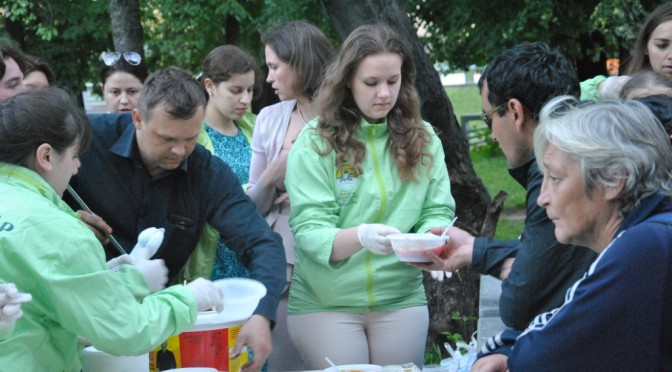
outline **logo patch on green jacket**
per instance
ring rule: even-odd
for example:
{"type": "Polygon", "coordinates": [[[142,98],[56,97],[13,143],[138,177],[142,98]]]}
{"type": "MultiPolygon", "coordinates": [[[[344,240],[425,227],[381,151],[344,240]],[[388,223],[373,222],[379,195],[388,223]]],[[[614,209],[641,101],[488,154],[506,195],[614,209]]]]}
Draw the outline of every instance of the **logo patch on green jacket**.
{"type": "Polygon", "coordinates": [[[348,164],[342,164],[337,168],[336,175],[336,179],[337,201],[340,206],[352,204],[355,199],[355,190],[357,181],[357,177],[354,176],[354,168],[348,164]]]}

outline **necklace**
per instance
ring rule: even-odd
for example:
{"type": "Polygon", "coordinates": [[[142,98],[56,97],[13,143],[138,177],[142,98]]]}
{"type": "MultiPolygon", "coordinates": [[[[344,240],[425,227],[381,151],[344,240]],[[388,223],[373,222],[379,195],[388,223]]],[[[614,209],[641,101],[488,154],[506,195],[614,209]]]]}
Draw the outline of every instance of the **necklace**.
{"type": "Polygon", "coordinates": [[[298,106],[298,102],[297,105],[296,105],[298,113],[304,124],[308,123],[307,122],[303,116],[299,105],[298,106]]]}

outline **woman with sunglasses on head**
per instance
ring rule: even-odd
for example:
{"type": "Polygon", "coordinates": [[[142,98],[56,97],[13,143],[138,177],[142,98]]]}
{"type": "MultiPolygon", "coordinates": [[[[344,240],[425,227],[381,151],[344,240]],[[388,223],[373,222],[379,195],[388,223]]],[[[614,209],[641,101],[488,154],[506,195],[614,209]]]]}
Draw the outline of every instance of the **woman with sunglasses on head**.
{"type": "MultiPolygon", "coordinates": [[[[287,196],[284,183],[287,155],[302,128],[316,116],[317,112],[313,98],[322,80],[323,74],[334,52],[333,45],[320,29],[306,21],[294,21],[281,26],[264,35],[261,40],[265,45],[265,57],[268,68],[267,82],[271,85],[281,102],[262,109],[257,118],[252,144],[252,154],[248,193],[260,212],[264,215],[274,231],[281,235],[287,259],[287,287],[291,280],[294,263],[294,240],[288,223],[290,210],[290,202],[287,196]]],[[[285,290],[278,308],[276,326],[273,331],[273,352],[269,360],[269,370],[304,370],[298,352],[289,339],[286,323],[287,290],[285,290]]]]}
{"type": "Polygon", "coordinates": [[[388,235],[401,232],[427,233],[431,228],[446,227],[454,216],[455,204],[450,192],[450,183],[441,142],[431,126],[421,119],[419,97],[415,87],[415,73],[409,48],[391,28],[381,25],[368,25],[356,28],[344,41],[336,58],[328,68],[316,100],[320,116],[303,129],[289,155],[287,167],[286,185],[292,204],[290,224],[295,237],[296,264],[289,296],[288,324],[291,338],[299,349],[308,369],[326,369],[325,354],[338,364],[353,363],[369,363],[382,365],[412,363],[422,366],[429,321],[422,271],[401,262],[393,253],[388,235]]]}
{"type": "Polygon", "coordinates": [[[104,52],[101,56],[104,66],[100,74],[101,81],[100,85],[107,108],[110,113],[125,111],[130,111],[136,107],[138,98],[144,82],[148,75],[148,71],[140,54],[135,52],[104,52]]]}

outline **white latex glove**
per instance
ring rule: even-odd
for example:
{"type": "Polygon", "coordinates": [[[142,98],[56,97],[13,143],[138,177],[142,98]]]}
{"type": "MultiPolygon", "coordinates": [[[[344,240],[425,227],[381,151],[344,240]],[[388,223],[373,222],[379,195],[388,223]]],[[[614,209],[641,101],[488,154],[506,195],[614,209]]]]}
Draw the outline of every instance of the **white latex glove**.
{"type": "Polygon", "coordinates": [[[168,270],[163,259],[155,259],[153,260],[136,260],[134,265],[140,272],[143,276],[151,292],[155,292],[164,289],[166,284],[168,281],[168,270]]]}
{"type": "Polygon", "coordinates": [[[119,256],[107,261],[107,266],[109,270],[113,271],[117,271],[125,264],[133,264],[134,262],[133,258],[127,254],[126,254],[119,256]]]}
{"type": "Polygon", "coordinates": [[[192,291],[196,299],[198,311],[208,311],[214,307],[217,312],[221,312],[224,310],[223,295],[218,287],[214,285],[211,281],[201,278],[197,278],[197,279],[185,285],[186,288],[192,291]]]}
{"type": "Polygon", "coordinates": [[[32,300],[32,295],[18,292],[18,291],[14,283],[7,283],[3,284],[0,284],[0,330],[14,326],[15,321],[23,315],[21,308],[21,303],[27,302],[32,300]]]}
{"type": "Polygon", "coordinates": [[[164,237],[165,229],[161,228],[150,227],[144,230],[139,234],[137,242],[130,254],[131,257],[137,260],[140,259],[150,259],[157,251],[162,243],[164,237]]]}
{"type": "Polygon", "coordinates": [[[611,99],[618,99],[621,90],[623,85],[630,79],[630,76],[625,75],[621,76],[611,76],[604,80],[600,87],[599,92],[604,100],[611,99]]]}
{"type": "Polygon", "coordinates": [[[357,229],[357,235],[359,240],[363,247],[375,254],[384,255],[392,253],[392,248],[391,243],[387,235],[401,233],[399,230],[393,227],[382,224],[361,224],[357,229]]]}
{"type": "Polygon", "coordinates": [[[452,277],[452,272],[441,271],[437,271],[433,270],[429,272],[431,273],[430,274],[433,279],[438,281],[443,283],[444,277],[449,279],[450,278],[452,277]]]}

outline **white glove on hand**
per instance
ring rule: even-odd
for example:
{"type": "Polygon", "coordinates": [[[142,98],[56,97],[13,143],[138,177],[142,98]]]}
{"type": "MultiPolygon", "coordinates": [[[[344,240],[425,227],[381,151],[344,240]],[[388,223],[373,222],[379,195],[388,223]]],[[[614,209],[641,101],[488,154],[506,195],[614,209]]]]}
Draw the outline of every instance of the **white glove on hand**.
{"type": "Polygon", "coordinates": [[[137,260],[140,259],[150,259],[157,251],[162,243],[164,237],[165,229],[161,228],[150,227],[144,230],[139,234],[137,242],[130,254],[131,257],[137,260]]]}
{"type": "Polygon", "coordinates": [[[195,297],[197,303],[198,311],[208,311],[214,307],[217,312],[222,312],[224,309],[223,295],[217,286],[216,286],[210,281],[202,278],[199,278],[185,285],[187,289],[191,290],[195,297]]]}
{"type": "Polygon", "coordinates": [[[168,270],[163,259],[155,259],[153,260],[138,260],[133,264],[140,272],[143,276],[151,292],[155,292],[164,289],[166,284],[168,281],[168,270]]]}
{"type": "Polygon", "coordinates": [[[429,272],[431,273],[430,274],[433,279],[438,281],[443,283],[444,277],[448,279],[452,277],[452,272],[438,271],[433,270],[429,272]]]}
{"type": "Polygon", "coordinates": [[[18,291],[14,283],[6,283],[4,284],[0,284],[0,330],[12,327],[17,319],[19,319],[23,314],[21,307],[21,303],[27,302],[32,300],[32,295],[18,292],[18,291]]]}
{"type": "Polygon", "coordinates": [[[359,240],[363,247],[375,254],[384,255],[392,253],[392,248],[391,243],[387,235],[401,233],[399,230],[393,227],[382,224],[361,224],[357,229],[357,235],[359,240]]]}
{"type": "Polygon", "coordinates": [[[132,257],[127,254],[125,254],[114,258],[110,260],[106,263],[109,270],[113,271],[117,271],[125,264],[133,264],[134,261],[132,257]]]}

